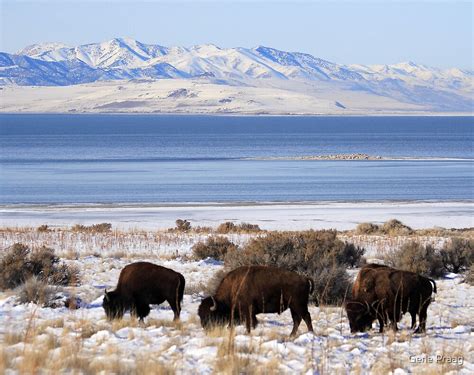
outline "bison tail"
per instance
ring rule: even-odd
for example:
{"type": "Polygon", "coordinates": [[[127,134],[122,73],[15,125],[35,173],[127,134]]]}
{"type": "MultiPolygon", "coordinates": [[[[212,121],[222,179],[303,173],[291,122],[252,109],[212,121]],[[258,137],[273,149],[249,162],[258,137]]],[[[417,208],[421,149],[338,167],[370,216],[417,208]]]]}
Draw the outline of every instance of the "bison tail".
{"type": "Polygon", "coordinates": [[[178,297],[179,302],[182,302],[184,293],[185,285],[185,279],[181,274],[178,281],[177,291],[178,297]]]}
{"type": "Polygon", "coordinates": [[[434,293],[437,293],[437,288],[435,280],[434,280],[430,278],[427,279],[433,284],[433,289],[434,293]]]}
{"type": "Polygon", "coordinates": [[[308,280],[309,288],[309,293],[307,294],[311,294],[314,290],[314,281],[310,278],[306,279],[308,280]]]}

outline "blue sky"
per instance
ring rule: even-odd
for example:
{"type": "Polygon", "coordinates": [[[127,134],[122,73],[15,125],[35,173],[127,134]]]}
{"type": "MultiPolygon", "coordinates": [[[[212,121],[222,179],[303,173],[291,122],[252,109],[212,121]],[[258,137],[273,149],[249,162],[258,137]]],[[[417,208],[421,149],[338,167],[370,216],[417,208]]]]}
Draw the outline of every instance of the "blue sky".
{"type": "Polygon", "coordinates": [[[102,41],[116,37],[130,37],[149,43],[189,46],[196,44],[213,43],[223,47],[249,47],[264,45],[284,50],[306,52],[322,58],[341,63],[393,63],[409,60],[433,66],[471,68],[473,63],[473,4],[469,1],[340,1],[228,1],[141,1],[41,0],[37,1],[1,0],[1,28],[0,51],[13,52],[31,44],[46,41],[60,41],[72,45],[102,41]]]}

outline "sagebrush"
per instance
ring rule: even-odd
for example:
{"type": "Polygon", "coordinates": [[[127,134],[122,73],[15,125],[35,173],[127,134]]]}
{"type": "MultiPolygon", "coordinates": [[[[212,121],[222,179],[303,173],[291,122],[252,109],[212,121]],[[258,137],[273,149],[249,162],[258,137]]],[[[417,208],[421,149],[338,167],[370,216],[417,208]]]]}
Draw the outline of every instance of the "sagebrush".
{"type": "Polygon", "coordinates": [[[16,243],[6,250],[0,262],[0,289],[12,289],[22,284],[27,280],[35,276],[40,280],[48,284],[59,285],[66,285],[77,284],[79,281],[79,272],[77,268],[68,265],[63,262],[55,254],[53,249],[44,246],[40,248],[32,250],[25,245],[20,243],[16,243]]]}
{"type": "Polygon", "coordinates": [[[446,242],[442,249],[441,248],[440,253],[444,268],[449,272],[458,273],[466,270],[470,268],[474,262],[474,240],[470,239],[465,239],[457,237],[452,237],[450,241],[446,242]]]}
{"type": "Polygon", "coordinates": [[[408,226],[407,226],[398,220],[394,219],[393,219],[386,222],[380,227],[380,231],[384,234],[389,235],[409,235],[413,233],[413,229],[408,226]]]}
{"type": "Polygon", "coordinates": [[[37,276],[33,276],[28,279],[21,285],[18,287],[19,289],[17,293],[19,298],[20,303],[28,303],[32,302],[37,304],[46,305],[50,302],[55,292],[55,290],[43,280],[37,276]]]}
{"type": "Polygon", "coordinates": [[[184,219],[178,219],[175,221],[176,227],[171,229],[172,231],[185,232],[191,230],[191,224],[188,220],[184,219]]]}
{"type": "Polygon", "coordinates": [[[261,230],[259,226],[256,224],[245,223],[245,222],[239,224],[235,224],[232,222],[224,222],[217,227],[216,232],[220,234],[234,233],[243,232],[257,232],[261,230]]]}
{"type": "Polygon", "coordinates": [[[361,223],[357,225],[356,229],[356,233],[358,234],[365,235],[378,233],[380,231],[380,227],[378,225],[371,223],[361,223]]]}
{"type": "Polygon", "coordinates": [[[195,244],[192,248],[193,254],[195,258],[200,259],[204,259],[210,257],[219,260],[223,260],[227,253],[237,250],[237,246],[225,237],[219,236],[212,236],[207,238],[206,242],[199,242],[195,244]]]}
{"type": "Polygon", "coordinates": [[[397,236],[401,236],[413,234],[414,232],[410,227],[395,219],[391,219],[383,224],[379,225],[371,223],[361,223],[356,226],[355,232],[360,235],[372,235],[377,234],[382,235],[397,236]]]}
{"type": "Polygon", "coordinates": [[[97,224],[95,224],[88,226],[83,225],[81,224],[77,224],[75,225],[70,229],[74,232],[79,232],[100,233],[105,233],[110,232],[112,228],[112,224],[108,223],[101,223],[97,224]]]}
{"type": "Polygon", "coordinates": [[[468,270],[467,270],[465,275],[464,282],[468,283],[469,285],[474,286],[474,264],[472,264],[468,270]]]}
{"type": "Polygon", "coordinates": [[[392,251],[386,255],[385,260],[387,264],[395,268],[412,272],[431,277],[441,277],[446,273],[441,256],[439,251],[429,244],[425,246],[416,241],[410,241],[401,246],[400,249],[392,251]]]}

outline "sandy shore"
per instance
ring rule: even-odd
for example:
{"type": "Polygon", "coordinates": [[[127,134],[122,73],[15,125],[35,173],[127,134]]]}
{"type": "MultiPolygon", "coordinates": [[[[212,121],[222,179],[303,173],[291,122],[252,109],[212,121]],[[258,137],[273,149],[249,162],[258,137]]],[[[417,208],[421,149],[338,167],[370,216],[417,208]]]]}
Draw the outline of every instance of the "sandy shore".
{"type": "Polygon", "coordinates": [[[153,229],[173,227],[176,219],[189,219],[194,226],[215,226],[225,221],[257,223],[262,229],[313,229],[333,228],[341,230],[351,229],[361,222],[381,223],[390,219],[395,218],[416,229],[436,227],[453,228],[474,227],[474,201],[461,202],[332,202],[310,203],[262,203],[220,204],[216,203],[202,204],[195,203],[166,205],[99,205],[55,206],[4,206],[0,208],[0,226],[38,226],[44,224],[62,227],[78,223],[88,225],[100,222],[110,222],[117,228],[128,229],[132,228],[153,229]]]}

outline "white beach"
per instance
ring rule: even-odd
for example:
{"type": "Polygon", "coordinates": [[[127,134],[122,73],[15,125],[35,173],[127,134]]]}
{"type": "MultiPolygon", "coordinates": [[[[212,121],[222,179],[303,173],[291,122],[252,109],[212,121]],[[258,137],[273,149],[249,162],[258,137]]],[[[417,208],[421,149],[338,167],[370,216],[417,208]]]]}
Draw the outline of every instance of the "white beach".
{"type": "Polygon", "coordinates": [[[176,219],[180,218],[189,220],[193,226],[208,226],[215,227],[225,221],[257,223],[262,229],[273,230],[327,229],[348,230],[363,222],[382,223],[394,217],[415,229],[438,227],[449,228],[465,228],[474,226],[474,205],[472,201],[454,202],[336,202],[304,203],[246,203],[236,204],[214,203],[201,204],[197,203],[152,205],[98,205],[4,206],[0,209],[0,225],[5,227],[49,225],[55,227],[64,227],[76,224],[92,224],[102,222],[112,223],[115,228],[124,229],[138,228],[143,229],[159,229],[173,227],[176,219]]]}

